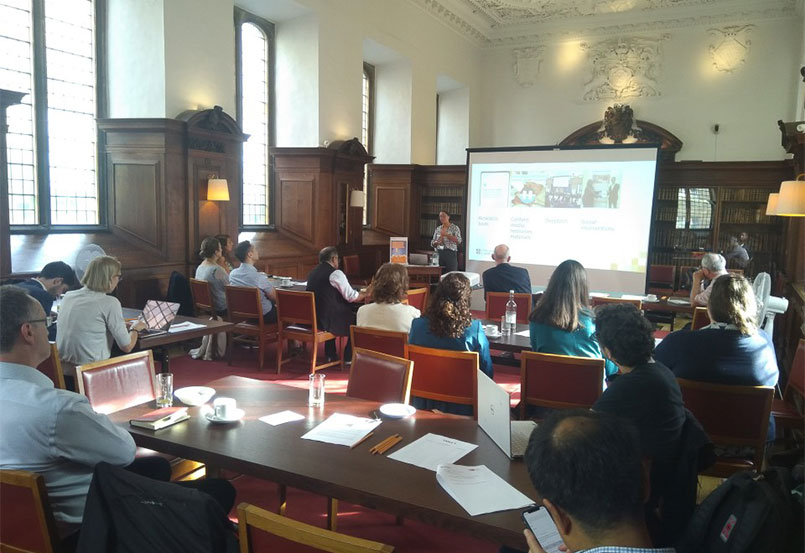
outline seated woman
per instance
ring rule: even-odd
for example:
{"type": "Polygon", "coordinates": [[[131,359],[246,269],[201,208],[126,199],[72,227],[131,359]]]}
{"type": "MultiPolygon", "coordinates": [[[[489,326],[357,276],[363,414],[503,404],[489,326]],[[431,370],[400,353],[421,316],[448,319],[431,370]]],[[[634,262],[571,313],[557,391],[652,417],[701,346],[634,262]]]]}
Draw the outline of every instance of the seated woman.
{"type": "Polygon", "coordinates": [[[144,321],[138,321],[128,329],[123,317],[121,304],[117,298],[109,295],[117,286],[121,278],[121,264],[115,257],[101,256],[91,261],[81,281],[84,287],[78,290],[66,293],[60,306],[56,342],[66,375],[75,376],[75,366],[111,358],[111,349],[113,340],[123,352],[127,353],[133,350],[138,338],[138,331],[145,328],[144,321]]]}
{"type": "Polygon", "coordinates": [[[219,242],[221,244],[222,250],[221,256],[217,259],[216,263],[225,270],[227,274],[240,265],[240,263],[234,255],[233,251],[234,247],[234,243],[230,236],[226,234],[220,234],[215,237],[219,242]]]}
{"type": "Polygon", "coordinates": [[[696,331],[682,330],[670,334],[656,347],[655,358],[670,368],[676,377],[719,384],[776,386],[779,374],[775,352],[771,339],[765,332],[757,327],[756,317],[757,309],[754,293],[747,280],[741,275],[729,273],[719,277],[711,284],[712,290],[708,302],[707,310],[712,323],[696,331]]]}
{"type": "MultiPolygon", "coordinates": [[[[422,317],[413,320],[409,336],[409,344],[433,348],[458,351],[474,351],[479,353],[479,368],[491,378],[493,374],[493,370],[488,341],[479,320],[473,320],[470,311],[470,299],[471,287],[468,279],[462,273],[451,273],[440,281],[422,317]]],[[[422,409],[438,409],[448,412],[460,414],[472,414],[472,407],[421,399],[412,397],[412,406],[422,409]]]]}
{"type": "Polygon", "coordinates": [[[370,327],[386,330],[409,333],[412,321],[421,315],[420,311],[414,307],[403,303],[409,283],[408,273],[404,265],[393,263],[385,263],[377,271],[370,287],[373,303],[366,304],[357,310],[357,326],[370,327]]]}
{"type": "Polygon", "coordinates": [[[229,284],[229,277],[227,271],[223,268],[218,263],[222,256],[222,246],[218,239],[214,237],[208,237],[203,240],[201,245],[200,256],[204,259],[195,272],[195,278],[199,280],[207,281],[209,284],[213,307],[217,315],[223,316],[227,311],[225,286],[229,284]]]}
{"type": "MultiPolygon", "coordinates": [[[[536,352],[583,357],[599,358],[603,357],[595,335],[596,328],[590,306],[586,272],[583,266],[575,260],[566,260],[555,269],[544,292],[529,316],[530,324],[530,337],[532,350],[536,352]]],[[[617,372],[617,366],[607,359],[605,367],[607,377],[617,372]]]]}

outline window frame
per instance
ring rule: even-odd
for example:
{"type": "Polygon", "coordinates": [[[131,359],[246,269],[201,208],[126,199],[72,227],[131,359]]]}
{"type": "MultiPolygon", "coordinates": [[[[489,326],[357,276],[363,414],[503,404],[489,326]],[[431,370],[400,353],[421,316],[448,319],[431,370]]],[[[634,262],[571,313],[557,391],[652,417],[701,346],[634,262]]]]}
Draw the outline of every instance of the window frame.
{"type": "MultiPolygon", "coordinates": [[[[363,63],[362,82],[363,76],[367,77],[369,94],[367,121],[367,142],[364,146],[369,155],[373,155],[374,147],[374,137],[376,94],[376,67],[365,61],[363,63]]],[[[365,228],[371,228],[372,224],[369,207],[371,205],[370,192],[371,187],[369,186],[367,173],[366,180],[367,183],[365,205],[364,210],[366,222],[363,226],[365,228]]],[[[363,94],[363,85],[361,89],[363,94]]]]}
{"type": "Polygon", "coordinates": [[[261,29],[265,34],[268,45],[268,108],[269,112],[268,131],[268,164],[266,169],[268,178],[268,223],[264,225],[245,225],[243,221],[243,170],[241,166],[239,187],[240,191],[238,200],[239,226],[239,231],[262,231],[275,229],[275,215],[276,211],[275,200],[274,161],[270,151],[276,144],[276,97],[275,90],[276,62],[276,39],[275,24],[263,18],[234,6],[235,43],[236,116],[237,123],[243,128],[243,111],[241,66],[242,58],[242,33],[241,26],[246,23],[250,23],[261,29]]]}
{"type": "MultiPolygon", "coordinates": [[[[47,234],[108,231],[107,207],[107,187],[106,176],[102,170],[102,135],[96,124],[95,161],[96,182],[98,189],[98,223],[91,225],[55,225],[51,223],[50,172],[50,162],[48,138],[48,121],[45,22],[45,0],[31,0],[32,42],[32,90],[33,98],[43,98],[43,101],[36,101],[32,103],[35,136],[34,145],[36,163],[35,170],[37,182],[37,214],[39,222],[33,225],[9,225],[9,234],[47,234]]],[[[95,112],[96,122],[106,117],[108,112],[107,62],[106,55],[106,0],[92,0],[94,13],[95,112]]]]}

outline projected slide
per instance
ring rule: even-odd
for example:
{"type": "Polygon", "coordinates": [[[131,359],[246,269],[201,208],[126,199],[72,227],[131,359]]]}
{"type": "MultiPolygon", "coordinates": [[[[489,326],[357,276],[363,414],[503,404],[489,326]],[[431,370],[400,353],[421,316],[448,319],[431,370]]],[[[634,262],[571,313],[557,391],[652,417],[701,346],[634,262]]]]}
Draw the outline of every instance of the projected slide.
{"type": "Polygon", "coordinates": [[[497,244],[505,243],[510,246],[514,263],[528,267],[534,284],[545,284],[554,267],[566,259],[576,259],[588,269],[591,285],[600,290],[642,293],[644,288],[654,189],[657,149],[653,148],[609,148],[581,150],[527,150],[523,151],[469,150],[469,184],[466,246],[468,270],[479,272],[491,265],[490,255],[497,244]]]}

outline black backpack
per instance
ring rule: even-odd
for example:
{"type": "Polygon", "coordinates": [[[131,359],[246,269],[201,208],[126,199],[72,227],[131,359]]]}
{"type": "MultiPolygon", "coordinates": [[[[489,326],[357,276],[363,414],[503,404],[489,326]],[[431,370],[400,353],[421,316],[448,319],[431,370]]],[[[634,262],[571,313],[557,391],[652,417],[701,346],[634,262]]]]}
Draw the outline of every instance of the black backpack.
{"type": "Polygon", "coordinates": [[[744,471],[732,475],[716,489],[699,505],[687,527],[683,539],[676,545],[678,553],[786,553],[791,550],[793,518],[796,507],[790,497],[789,475],[784,469],[773,468],[760,474],[753,471],[744,471]]]}

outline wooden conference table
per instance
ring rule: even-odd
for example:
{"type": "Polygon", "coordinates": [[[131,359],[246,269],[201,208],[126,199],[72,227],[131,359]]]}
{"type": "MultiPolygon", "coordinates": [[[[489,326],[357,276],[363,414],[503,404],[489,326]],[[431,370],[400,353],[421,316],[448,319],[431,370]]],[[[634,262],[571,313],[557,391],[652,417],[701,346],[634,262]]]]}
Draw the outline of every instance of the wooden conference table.
{"type": "Polygon", "coordinates": [[[354,448],[301,439],[301,436],[335,412],[368,417],[381,404],[333,394],[327,395],[324,408],[307,407],[307,390],[235,376],[229,376],[207,384],[216,390],[216,397],[233,397],[246,414],[243,420],[226,426],[209,423],[199,412],[200,407],[190,408],[192,419],[156,432],[130,426],[127,421],[153,409],[153,402],[130,408],[110,415],[113,421],[131,433],[137,445],[342,500],[413,519],[523,550],[527,550],[519,509],[471,517],[437,484],[435,472],[370,453],[369,449],[392,434],[400,434],[404,439],[392,452],[431,432],[476,444],[479,447],[457,462],[463,465],[485,465],[524,494],[533,498],[535,494],[522,460],[510,461],[472,419],[420,411],[404,420],[384,420],[369,439],[354,448]],[[306,416],[305,420],[287,423],[274,427],[257,419],[287,409],[306,416]]]}

